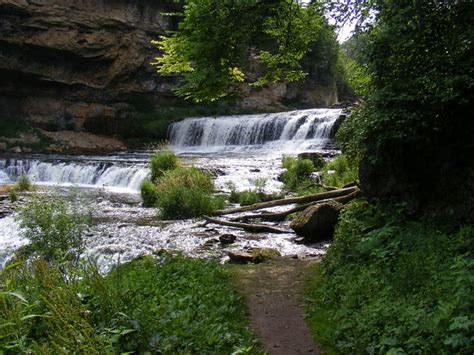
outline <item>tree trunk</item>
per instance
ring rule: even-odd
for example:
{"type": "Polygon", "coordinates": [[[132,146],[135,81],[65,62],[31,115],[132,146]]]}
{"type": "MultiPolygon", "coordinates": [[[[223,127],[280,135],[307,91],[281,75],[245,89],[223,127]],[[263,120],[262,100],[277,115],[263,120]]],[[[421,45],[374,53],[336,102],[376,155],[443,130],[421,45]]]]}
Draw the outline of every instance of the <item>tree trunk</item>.
{"type": "Polygon", "coordinates": [[[262,224],[252,224],[235,222],[227,221],[209,217],[207,216],[202,216],[207,222],[221,225],[244,229],[244,230],[255,233],[265,232],[270,233],[293,233],[289,230],[285,230],[273,227],[268,225],[262,224]]]}

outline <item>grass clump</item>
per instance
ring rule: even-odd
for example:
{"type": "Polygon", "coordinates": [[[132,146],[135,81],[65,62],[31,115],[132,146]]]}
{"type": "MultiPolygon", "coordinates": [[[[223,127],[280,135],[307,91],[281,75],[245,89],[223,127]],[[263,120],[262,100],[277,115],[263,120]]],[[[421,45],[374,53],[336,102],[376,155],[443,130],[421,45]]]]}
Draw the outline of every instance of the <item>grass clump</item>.
{"type": "Polygon", "coordinates": [[[255,342],[248,326],[242,302],[233,288],[226,272],[217,261],[194,260],[164,255],[158,261],[148,256],[116,267],[107,275],[101,275],[95,267],[85,267],[81,279],[68,280],[63,277],[59,267],[42,259],[32,260],[28,266],[24,264],[13,265],[0,273],[0,352],[27,353],[77,353],[94,354],[117,353],[158,353],[167,354],[256,353],[255,342]]]}
{"type": "Polygon", "coordinates": [[[27,175],[21,175],[18,179],[14,187],[17,191],[30,191],[33,189],[33,185],[27,175]]]}
{"type": "Polygon", "coordinates": [[[358,180],[358,169],[356,165],[350,161],[346,155],[342,154],[334,159],[326,163],[322,170],[321,179],[325,185],[329,186],[340,187],[344,186],[344,185],[358,180]]]}
{"type": "Polygon", "coordinates": [[[155,182],[162,176],[163,176],[166,171],[176,169],[179,165],[179,160],[175,153],[170,151],[161,151],[151,156],[150,160],[151,172],[151,181],[155,182]]]}
{"type": "Polygon", "coordinates": [[[158,193],[155,184],[149,180],[144,180],[141,185],[141,195],[144,207],[155,207],[157,203],[158,199],[158,193]]]}
{"type": "Polygon", "coordinates": [[[286,170],[283,174],[283,182],[286,190],[291,191],[299,191],[304,190],[306,186],[310,185],[314,182],[311,178],[311,174],[316,170],[312,161],[308,159],[300,159],[288,156],[284,156],[282,160],[282,165],[286,170]]]}
{"type": "Polygon", "coordinates": [[[307,310],[310,327],[317,340],[328,353],[449,353],[471,353],[474,349],[474,301],[472,297],[474,286],[473,272],[474,228],[467,225],[456,230],[444,230],[426,221],[409,221],[396,212],[381,209],[362,201],[357,201],[344,211],[337,226],[334,241],[320,265],[316,267],[315,274],[307,295],[307,310]]]}
{"type": "Polygon", "coordinates": [[[224,207],[224,199],[220,197],[216,197],[212,195],[214,191],[214,183],[211,175],[193,167],[189,168],[180,167],[174,170],[167,171],[159,180],[156,186],[158,199],[157,200],[157,205],[160,209],[160,214],[163,219],[180,219],[197,217],[202,215],[211,213],[213,211],[224,207]]]}

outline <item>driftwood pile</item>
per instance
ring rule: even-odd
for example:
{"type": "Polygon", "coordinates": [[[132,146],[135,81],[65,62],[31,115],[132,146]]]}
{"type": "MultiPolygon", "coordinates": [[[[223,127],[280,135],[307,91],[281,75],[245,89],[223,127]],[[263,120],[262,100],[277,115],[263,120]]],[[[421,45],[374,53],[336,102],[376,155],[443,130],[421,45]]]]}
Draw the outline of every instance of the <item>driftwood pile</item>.
{"type": "Polygon", "coordinates": [[[328,189],[329,191],[298,197],[291,197],[235,208],[215,211],[212,217],[208,216],[204,216],[206,223],[210,223],[233,227],[240,228],[253,233],[267,232],[268,233],[290,233],[290,230],[273,225],[260,223],[249,223],[249,221],[256,220],[271,222],[280,222],[285,220],[287,216],[293,213],[303,211],[312,206],[319,204],[323,204],[332,201],[344,204],[359,196],[361,192],[357,185],[354,183],[346,186],[340,189],[328,189]],[[297,205],[282,212],[276,212],[266,211],[263,209],[287,205],[297,205]],[[226,216],[234,214],[255,211],[261,211],[258,213],[247,214],[228,219],[216,218],[214,216],[226,216]]]}

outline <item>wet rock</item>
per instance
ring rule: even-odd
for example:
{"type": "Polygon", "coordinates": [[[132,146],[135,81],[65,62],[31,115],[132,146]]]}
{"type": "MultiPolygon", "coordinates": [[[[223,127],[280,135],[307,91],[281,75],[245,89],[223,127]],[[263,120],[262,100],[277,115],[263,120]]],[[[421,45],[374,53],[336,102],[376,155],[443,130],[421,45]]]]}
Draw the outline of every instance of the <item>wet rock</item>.
{"type": "Polygon", "coordinates": [[[223,244],[230,244],[234,243],[237,238],[235,235],[231,234],[224,234],[219,237],[219,241],[223,244]]]}
{"type": "Polygon", "coordinates": [[[219,240],[218,240],[214,238],[207,240],[204,242],[204,246],[208,247],[211,246],[215,245],[215,244],[219,243],[219,240]]]}
{"type": "Polygon", "coordinates": [[[290,227],[299,235],[305,237],[305,240],[315,242],[330,239],[334,232],[334,227],[337,222],[340,211],[343,207],[343,205],[337,202],[332,201],[325,203],[312,206],[309,207],[305,210],[291,223],[290,227]]]}
{"type": "Polygon", "coordinates": [[[21,147],[17,146],[10,148],[9,152],[10,151],[12,153],[22,153],[22,151],[21,147]]]}
{"type": "Polygon", "coordinates": [[[323,157],[320,153],[314,152],[304,152],[299,154],[298,155],[298,159],[306,159],[312,161],[316,169],[317,168],[321,168],[324,164],[325,162],[323,157]]]}
{"type": "Polygon", "coordinates": [[[33,150],[31,148],[23,147],[22,150],[24,153],[32,153],[33,150]]]}
{"type": "Polygon", "coordinates": [[[248,171],[253,172],[261,172],[261,170],[257,168],[253,168],[255,169],[251,169],[248,171]]]}
{"type": "Polygon", "coordinates": [[[251,262],[253,261],[253,257],[250,253],[242,251],[229,251],[228,254],[229,257],[232,262],[239,263],[244,263],[251,262]]]}
{"type": "Polygon", "coordinates": [[[0,152],[6,152],[7,150],[7,144],[4,142],[0,142],[0,152]]]}
{"type": "Polygon", "coordinates": [[[305,238],[303,237],[297,237],[293,239],[293,243],[294,242],[297,244],[303,244],[305,242],[305,238]]]}
{"type": "Polygon", "coordinates": [[[251,251],[252,259],[253,262],[258,263],[266,261],[276,257],[280,257],[281,256],[280,252],[276,249],[270,248],[256,248],[251,251]]]}
{"type": "Polygon", "coordinates": [[[346,113],[342,113],[337,119],[333,125],[331,129],[330,136],[331,139],[334,139],[338,130],[343,122],[347,119],[348,115],[346,113]]]}

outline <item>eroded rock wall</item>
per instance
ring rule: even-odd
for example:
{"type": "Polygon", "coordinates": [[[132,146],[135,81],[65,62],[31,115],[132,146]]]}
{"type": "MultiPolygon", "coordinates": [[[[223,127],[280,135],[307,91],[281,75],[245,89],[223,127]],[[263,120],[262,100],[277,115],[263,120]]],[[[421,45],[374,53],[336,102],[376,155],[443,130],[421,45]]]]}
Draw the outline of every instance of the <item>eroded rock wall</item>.
{"type": "MultiPolygon", "coordinates": [[[[157,48],[150,41],[157,38],[167,30],[176,26],[173,19],[161,13],[175,10],[173,1],[135,0],[0,0],[0,119],[23,117],[45,128],[51,126],[61,129],[81,129],[86,121],[93,120],[106,125],[120,115],[125,115],[130,111],[129,99],[132,94],[145,95],[152,99],[158,110],[161,103],[173,96],[172,91],[176,78],[159,77],[150,63],[158,53],[157,48]]],[[[320,87],[304,84],[298,86],[281,84],[260,90],[247,88],[239,105],[245,109],[268,110],[283,110],[288,101],[298,102],[305,107],[327,106],[337,102],[336,87],[320,87]]]]}

